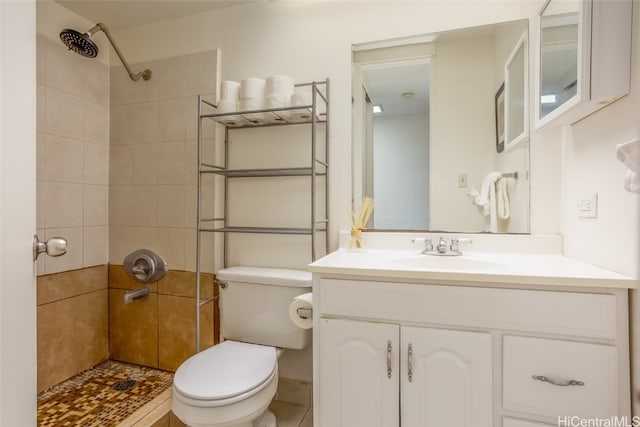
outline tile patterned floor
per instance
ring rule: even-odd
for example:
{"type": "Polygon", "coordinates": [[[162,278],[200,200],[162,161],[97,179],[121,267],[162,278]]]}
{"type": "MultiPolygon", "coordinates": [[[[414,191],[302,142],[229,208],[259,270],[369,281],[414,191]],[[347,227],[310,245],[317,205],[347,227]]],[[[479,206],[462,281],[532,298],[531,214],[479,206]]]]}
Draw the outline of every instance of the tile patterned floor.
{"type": "MultiPolygon", "coordinates": [[[[171,387],[173,374],[164,371],[113,361],[106,361],[54,387],[38,396],[38,427],[63,427],[67,426],[100,427],[185,427],[170,411],[171,405],[171,387]],[[121,391],[114,390],[114,385],[129,380],[136,380],[136,384],[127,390],[121,391]]],[[[312,409],[307,406],[275,400],[269,406],[278,419],[278,427],[312,427],[312,409]]]]}
{"type": "Polygon", "coordinates": [[[309,407],[275,400],[270,404],[270,409],[276,416],[278,424],[278,427],[312,427],[313,410],[309,407]]]}
{"type": "Polygon", "coordinates": [[[60,427],[71,426],[94,427],[107,427],[116,426],[171,387],[173,375],[165,371],[112,361],[106,361],[38,395],[38,407],[37,411],[38,427],[60,427]],[[115,386],[129,380],[136,381],[130,388],[120,391],[115,386]]]}

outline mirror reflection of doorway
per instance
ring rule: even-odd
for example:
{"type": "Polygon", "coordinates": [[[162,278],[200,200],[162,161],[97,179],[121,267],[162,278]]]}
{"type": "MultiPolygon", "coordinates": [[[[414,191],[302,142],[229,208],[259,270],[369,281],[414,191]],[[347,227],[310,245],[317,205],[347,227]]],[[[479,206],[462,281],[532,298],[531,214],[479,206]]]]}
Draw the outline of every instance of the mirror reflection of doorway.
{"type": "Polygon", "coordinates": [[[363,177],[365,193],[375,199],[371,228],[382,229],[427,229],[429,224],[429,194],[417,198],[415,188],[429,188],[429,60],[421,60],[385,62],[362,66],[362,82],[366,106],[363,121],[364,169],[372,172],[363,177]]]}

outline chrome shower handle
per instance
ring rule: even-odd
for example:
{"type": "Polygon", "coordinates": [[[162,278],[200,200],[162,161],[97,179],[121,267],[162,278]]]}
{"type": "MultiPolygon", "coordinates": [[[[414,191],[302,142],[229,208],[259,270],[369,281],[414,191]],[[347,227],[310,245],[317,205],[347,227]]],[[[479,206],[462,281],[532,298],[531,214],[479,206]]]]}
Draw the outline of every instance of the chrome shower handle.
{"type": "Polygon", "coordinates": [[[148,264],[147,263],[139,262],[132,267],[132,271],[134,274],[138,274],[145,275],[149,274],[150,268],[148,264]]]}
{"type": "Polygon", "coordinates": [[[40,253],[45,253],[50,256],[55,257],[63,255],[67,252],[67,240],[62,237],[52,237],[43,242],[39,240],[38,236],[34,234],[33,239],[33,261],[36,261],[40,253]]]}

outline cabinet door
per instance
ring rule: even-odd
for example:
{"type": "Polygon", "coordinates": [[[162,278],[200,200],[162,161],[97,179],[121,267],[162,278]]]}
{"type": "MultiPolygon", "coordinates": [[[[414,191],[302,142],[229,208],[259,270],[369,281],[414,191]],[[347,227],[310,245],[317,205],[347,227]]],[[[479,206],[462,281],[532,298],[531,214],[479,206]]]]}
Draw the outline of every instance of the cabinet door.
{"type": "Polygon", "coordinates": [[[313,422],[320,427],[354,427],[358,426],[377,427],[399,427],[399,326],[395,325],[332,319],[321,319],[319,327],[319,360],[317,360],[319,376],[319,409],[320,419],[313,422]]]}
{"type": "Polygon", "coordinates": [[[401,327],[401,397],[401,418],[403,427],[477,427],[492,426],[492,336],[486,333],[412,327],[401,327]]]}

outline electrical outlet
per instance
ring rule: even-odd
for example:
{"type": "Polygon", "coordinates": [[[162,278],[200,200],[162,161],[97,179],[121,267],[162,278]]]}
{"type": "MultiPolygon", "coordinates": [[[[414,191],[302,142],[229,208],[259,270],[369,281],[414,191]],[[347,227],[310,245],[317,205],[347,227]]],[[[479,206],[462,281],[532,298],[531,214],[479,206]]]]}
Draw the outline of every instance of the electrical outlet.
{"type": "Polygon", "coordinates": [[[468,174],[466,173],[462,173],[458,175],[458,187],[463,188],[467,187],[468,185],[468,174]]]}
{"type": "Polygon", "coordinates": [[[597,218],[597,193],[596,193],[579,196],[577,201],[577,205],[576,205],[578,217],[587,218],[597,218]]]}

